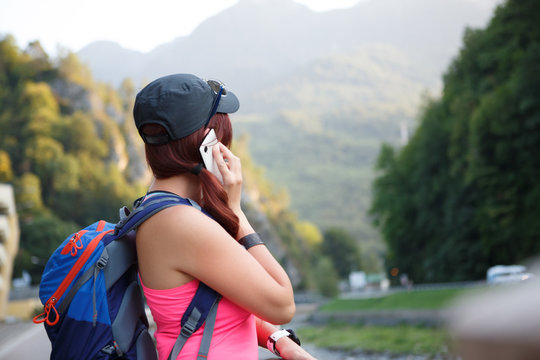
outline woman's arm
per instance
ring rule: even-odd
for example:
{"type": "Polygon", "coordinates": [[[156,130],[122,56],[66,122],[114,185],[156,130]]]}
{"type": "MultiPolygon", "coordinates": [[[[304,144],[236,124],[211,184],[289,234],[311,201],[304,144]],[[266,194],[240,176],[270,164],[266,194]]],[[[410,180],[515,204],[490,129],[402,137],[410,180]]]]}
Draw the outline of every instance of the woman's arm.
{"type": "Polygon", "coordinates": [[[217,156],[219,166],[224,179],[224,186],[228,194],[230,207],[239,216],[240,226],[236,239],[230,236],[221,225],[195,208],[188,206],[175,206],[164,210],[149,219],[139,227],[137,235],[137,251],[141,254],[140,264],[142,281],[156,289],[166,289],[184,284],[194,278],[203,282],[233,302],[259,317],[271,323],[278,324],[288,323],[294,315],[295,309],[292,286],[286,273],[264,245],[253,246],[248,251],[236,241],[244,235],[255,232],[240,208],[241,185],[242,181],[240,160],[225,147],[220,144],[226,154],[217,156]]]}
{"type": "MultiPolygon", "coordinates": [[[[229,206],[237,216],[239,221],[239,229],[235,240],[239,240],[245,236],[255,232],[241,208],[241,199],[243,178],[242,173],[241,160],[231,152],[229,148],[220,143],[213,147],[213,156],[222,175],[224,188],[227,193],[229,206]]],[[[292,288],[288,276],[282,267],[264,245],[251,247],[248,251],[250,255],[255,259],[272,278],[286,293],[287,298],[292,295],[292,288]]],[[[295,308],[294,301],[288,306],[290,311],[292,311],[291,316],[294,315],[295,308]]],[[[283,323],[283,321],[279,321],[278,323],[283,323]]]]}
{"type": "Polygon", "coordinates": [[[195,278],[203,282],[233,302],[266,321],[277,324],[288,323],[294,315],[295,309],[292,286],[286,273],[263,245],[255,246],[248,251],[226,232],[218,223],[195,208],[188,206],[175,206],[164,210],[149,219],[138,229],[137,240],[137,251],[143,255],[140,263],[142,280],[146,284],[152,279],[152,287],[156,289],[166,289],[181,285],[195,278]]]}
{"type": "MultiPolygon", "coordinates": [[[[227,193],[229,206],[238,217],[239,223],[239,229],[235,240],[240,240],[245,236],[255,232],[241,208],[241,197],[243,180],[241,162],[240,158],[235,155],[223,144],[219,143],[218,146],[213,146],[213,156],[223,179],[223,185],[227,193]]],[[[248,251],[250,255],[261,265],[272,278],[282,286],[290,290],[292,296],[292,288],[288,276],[282,267],[264,245],[251,247],[248,251]]],[[[292,307],[293,315],[295,310],[294,301],[292,307]]]]}
{"type": "MultiPolygon", "coordinates": [[[[317,360],[308,353],[291,339],[288,337],[281,337],[276,343],[276,348],[283,359],[292,360],[317,360]]],[[[277,327],[257,317],[256,322],[257,336],[259,347],[267,348],[267,341],[269,336],[280,329],[277,327]]]]}

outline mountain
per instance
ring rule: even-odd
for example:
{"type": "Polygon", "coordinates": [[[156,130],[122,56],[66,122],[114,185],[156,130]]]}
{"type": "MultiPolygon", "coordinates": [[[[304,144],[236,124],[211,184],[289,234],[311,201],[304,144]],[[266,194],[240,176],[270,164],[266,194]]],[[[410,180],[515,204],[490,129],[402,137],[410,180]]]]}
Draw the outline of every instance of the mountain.
{"type": "Polygon", "coordinates": [[[353,50],[359,46],[371,43],[382,43],[398,48],[420,63],[424,64],[424,73],[437,77],[456,53],[465,25],[479,26],[485,23],[490,13],[483,7],[469,0],[446,0],[434,2],[427,0],[382,0],[363,2],[352,8],[321,13],[314,12],[290,0],[241,0],[234,6],[204,21],[187,37],[180,37],[147,53],[143,54],[104,42],[90,44],[78,52],[79,57],[90,65],[96,80],[118,84],[126,77],[131,77],[137,85],[161,75],[177,72],[189,72],[222,78],[236,89],[253,89],[280,74],[288,72],[321,57],[353,50]]]}
{"type": "Polygon", "coordinates": [[[373,254],[381,251],[376,234],[366,213],[369,203],[374,161],[382,142],[398,144],[404,134],[399,129],[414,129],[417,112],[421,109],[423,93],[439,93],[443,70],[457,54],[466,25],[480,27],[487,22],[492,8],[471,0],[373,0],[361,3],[350,9],[317,13],[290,0],[240,0],[237,4],[203,22],[188,36],[180,37],[145,54],[135,52],[110,43],[91,43],[77,54],[88,65],[96,79],[118,85],[126,77],[141,85],[161,75],[178,72],[194,73],[204,77],[221,79],[240,96],[241,109],[234,117],[236,134],[248,133],[250,138],[250,150],[256,162],[266,168],[268,177],[289,191],[292,207],[304,218],[323,228],[335,225],[344,226],[360,240],[365,250],[373,254]]]}
{"type": "Polygon", "coordinates": [[[140,52],[123,48],[117,43],[110,41],[99,41],[90,44],[83,49],[78,53],[78,57],[86,63],[89,64],[95,78],[100,81],[113,84],[118,86],[126,77],[134,78],[126,74],[138,73],[144,65],[146,55],[140,52]],[[107,64],[113,65],[109,67],[107,64]]]}

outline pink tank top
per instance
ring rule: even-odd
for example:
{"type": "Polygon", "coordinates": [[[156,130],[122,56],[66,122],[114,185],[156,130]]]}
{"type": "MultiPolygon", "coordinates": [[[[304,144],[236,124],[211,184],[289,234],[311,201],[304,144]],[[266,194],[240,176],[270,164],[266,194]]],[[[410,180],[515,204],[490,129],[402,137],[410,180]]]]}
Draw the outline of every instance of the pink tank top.
{"type": "MultiPolygon", "coordinates": [[[[223,297],[218,305],[217,316],[208,356],[208,360],[237,359],[258,359],[258,348],[254,316],[227,299],[223,297]]],[[[163,290],[155,290],[142,285],[147,303],[150,309],[157,328],[154,334],[156,340],[159,359],[166,360],[180,332],[180,320],[192,299],[199,284],[199,280],[194,280],[186,284],[175,288],[163,290]]],[[[176,360],[196,360],[203,332],[204,326],[195,332],[187,341],[176,360]]]]}

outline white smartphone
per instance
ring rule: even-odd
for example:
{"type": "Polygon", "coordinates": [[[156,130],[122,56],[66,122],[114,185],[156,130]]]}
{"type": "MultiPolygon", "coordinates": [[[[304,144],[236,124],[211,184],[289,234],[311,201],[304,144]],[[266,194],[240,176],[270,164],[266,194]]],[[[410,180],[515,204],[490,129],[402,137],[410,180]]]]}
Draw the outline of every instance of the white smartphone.
{"type": "Polygon", "coordinates": [[[203,141],[199,149],[205,166],[207,170],[208,170],[217,177],[219,181],[223,184],[223,179],[221,174],[217,166],[217,164],[213,157],[212,148],[219,143],[216,137],[214,129],[211,129],[206,136],[203,141]]]}

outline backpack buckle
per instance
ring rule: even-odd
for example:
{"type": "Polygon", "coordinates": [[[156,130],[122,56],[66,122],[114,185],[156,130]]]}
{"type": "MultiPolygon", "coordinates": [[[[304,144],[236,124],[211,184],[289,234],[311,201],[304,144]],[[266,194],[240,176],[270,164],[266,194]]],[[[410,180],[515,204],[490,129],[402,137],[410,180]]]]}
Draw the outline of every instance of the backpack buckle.
{"type": "Polygon", "coordinates": [[[96,263],[96,267],[101,270],[105,268],[108,262],[108,258],[103,256],[101,257],[100,257],[96,263]]]}
{"type": "Polygon", "coordinates": [[[130,210],[125,206],[124,206],[119,209],[119,219],[120,219],[116,225],[115,226],[114,233],[115,235],[118,234],[121,229],[125,224],[130,214],[130,210]]]}
{"type": "Polygon", "coordinates": [[[112,345],[107,345],[101,349],[101,352],[105,353],[109,355],[113,355],[115,352],[117,356],[120,357],[124,354],[123,353],[116,342],[114,340],[112,345]]]}
{"type": "Polygon", "coordinates": [[[181,335],[186,338],[188,338],[192,335],[195,330],[197,324],[192,322],[188,320],[181,329],[181,335]]]}

